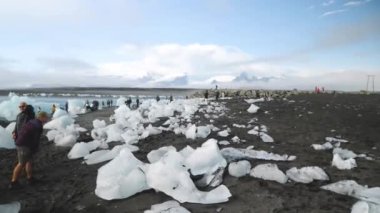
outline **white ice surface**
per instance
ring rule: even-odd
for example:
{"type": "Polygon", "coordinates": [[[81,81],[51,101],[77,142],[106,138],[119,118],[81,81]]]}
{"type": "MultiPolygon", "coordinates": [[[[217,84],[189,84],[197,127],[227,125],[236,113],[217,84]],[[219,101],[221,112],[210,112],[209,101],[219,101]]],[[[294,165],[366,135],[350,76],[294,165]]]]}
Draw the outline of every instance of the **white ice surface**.
{"type": "Polygon", "coordinates": [[[261,98],[257,99],[245,99],[245,103],[246,102],[249,104],[258,103],[256,102],[261,102],[265,101],[264,98],[261,98]]]}
{"type": "Polygon", "coordinates": [[[254,177],[266,180],[277,181],[275,182],[281,183],[283,184],[287,182],[288,178],[277,166],[276,164],[272,164],[268,163],[269,164],[262,164],[258,165],[251,170],[250,175],[254,177]]]}
{"type": "Polygon", "coordinates": [[[292,180],[296,182],[305,183],[309,183],[315,180],[329,180],[329,178],[325,171],[319,167],[315,166],[311,166],[309,167],[303,167],[299,169],[295,167],[292,168],[286,171],[286,175],[292,180]]]}
{"type": "Polygon", "coordinates": [[[335,147],[329,142],[327,142],[323,144],[314,144],[310,145],[312,146],[314,150],[327,150],[332,149],[335,147]]]}
{"type": "Polygon", "coordinates": [[[339,154],[335,154],[333,155],[332,166],[334,166],[341,170],[349,170],[353,168],[357,167],[356,160],[353,158],[349,158],[345,160],[343,160],[339,154]]]}
{"type": "Polygon", "coordinates": [[[142,162],[135,158],[128,148],[125,148],[120,151],[120,154],[111,161],[105,165],[99,168],[97,177],[96,184],[95,194],[103,199],[108,200],[127,198],[135,194],[150,188],[147,184],[145,174],[143,170],[144,165],[142,162]]]}
{"type": "Polygon", "coordinates": [[[126,149],[131,150],[129,151],[133,152],[138,150],[138,147],[132,145],[126,144],[124,145],[118,145],[112,148],[112,150],[101,150],[90,153],[92,154],[87,155],[84,157],[85,161],[85,163],[89,165],[101,163],[102,162],[111,160],[118,156],[121,150],[126,149]]]}
{"type": "Polygon", "coordinates": [[[0,204],[0,212],[3,213],[17,213],[19,212],[21,208],[21,204],[18,202],[11,202],[13,203],[4,204],[0,204]]]}
{"type": "Polygon", "coordinates": [[[0,148],[13,149],[15,149],[15,143],[14,141],[11,133],[2,127],[0,125],[0,148]]]}
{"type": "Polygon", "coordinates": [[[217,133],[219,135],[217,136],[226,137],[229,135],[228,130],[224,130],[222,131],[221,131],[217,133]]]}
{"type": "Polygon", "coordinates": [[[172,146],[165,146],[156,150],[152,150],[152,151],[148,153],[147,157],[149,162],[152,163],[159,161],[168,151],[176,151],[176,148],[172,146]]]}
{"type": "Polygon", "coordinates": [[[251,104],[249,108],[246,110],[250,113],[256,113],[260,108],[257,106],[253,104],[251,104]]]}
{"type": "Polygon", "coordinates": [[[228,171],[231,176],[236,177],[241,177],[246,175],[250,173],[251,167],[251,166],[250,162],[246,160],[242,160],[242,161],[235,162],[231,162],[228,167],[228,171]]]}
{"type": "Polygon", "coordinates": [[[189,213],[191,212],[181,206],[180,205],[177,201],[173,200],[169,201],[167,201],[163,203],[159,204],[152,205],[150,210],[145,210],[144,213],[189,213]]]}
{"type": "Polygon", "coordinates": [[[184,159],[180,153],[173,151],[169,151],[158,161],[154,163],[147,166],[146,174],[147,182],[150,187],[162,192],[172,197],[181,203],[185,202],[196,203],[209,204],[216,203],[227,202],[231,194],[226,186],[222,185],[208,192],[199,191],[194,184],[190,177],[189,173],[184,165],[184,159]]]}
{"type": "Polygon", "coordinates": [[[259,159],[264,160],[285,161],[292,161],[296,159],[296,156],[290,155],[290,156],[286,154],[282,155],[272,153],[261,150],[245,149],[241,149],[229,147],[225,148],[224,147],[221,151],[224,158],[229,162],[230,162],[243,159],[259,159]]]}
{"type": "Polygon", "coordinates": [[[101,145],[101,142],[96,140],[86,143],[84,142],[81,142],[77,143],[73,146],[68,154],[68,158],[71,159],[76,159],[84,157],[97,148],[101,145]]]}

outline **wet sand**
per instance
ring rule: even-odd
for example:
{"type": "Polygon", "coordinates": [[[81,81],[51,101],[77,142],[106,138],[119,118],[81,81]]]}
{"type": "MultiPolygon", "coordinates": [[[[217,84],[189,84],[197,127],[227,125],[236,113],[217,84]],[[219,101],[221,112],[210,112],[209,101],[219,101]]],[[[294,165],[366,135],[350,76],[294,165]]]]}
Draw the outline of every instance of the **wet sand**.
{"type": "MultiPolygon", "coordinates": [[[[228,203],[210,205],[192,204],[184,203],[183,206],[192,212],[237,212],[349,212],[356,199],[321,190],[320,186],[336,181],[348,179],[355,180],[360,184],[372,187],[380,185],[380,95],[326,94],[314,95],[307,94],[290,97],[294,102],[278,100],[256,104],[262,108],[257,114],[249,114],[246,110],[250,106],[241,99],[226,100],[226,106],[230,109],[226,115],[215,120],[214,125],[220,128],[226,124],[231,128],[232,132],[229,139],[236,135],[243,139],[247,139],[247,143],[233,144],[229,146],[244,148],[253,144],[255,148],[282,154],[296,155],[297,159],[292,162],[276,162],[281,170],[285,170],[294,166],[321,166],[330,177],[330,181],[321,182],[316,181],[309,184],[291,183],[281,184],[274,182],[262,180],[251,177],[235,178],[225,174],[224,184],[229,188],[233,196],[228,203]],[[359,154],[364,153],[374,158],[373,161],[357,158],[358,167],[351,170],[343,171],[331,166],[332,155],[331,151],[315,151],[309,146],[315,143],[322,144],[327,136],[340,136],[350,142],[341,146],[359,154]],[[267,126],[269,134],[275,139],[275,143],[263,143],[255,136],[247,134],[248,129],[241,129],[232,127],[232,123],[241,124],[247,124],[253,117],[257,117],[259,123],[267,126]]],[[[142,212],[152,205],[173,199],[164,194],[151,190],[140,193],[127,199],[112,201],[106,201],[99,198],[94,194],[96,183],[97,169],[106,163],[91,166],[82,164],[82,160],[70,160],[66,157],[70,148],[57,147],[52,143],[44,139],[34,162],[35,176],[39,181],[36,185],[30,186],[26,185],[25,179],[21,179],[22,189],[11,190],[7,188],[16,156],[15,150],[8,150],[0,149],[0,203],[5,203],[13,201],[21,201],[23,212],[142,212]]],[[[174,145],[178,150],[188,145],[196,147],[201,145],[206,139],[188,140],[182,135],[178,136],[173,133],[164,133],[159,135],[151,136],[139,142],[140,151],[133,153],[141,160],[147,163],[146,154],[152,150],[167,145],[174,145]]],[[[91,131],[93,119],[103,119],[109,122],[109,116],[113,113],[112,108],[79,116],[77,123],[91,131]]],[[[251,160],[252,166],[271,161],[251,160]]],[[[91,141],[90,136],[83,134],[79,141],[91,141]]],[[[210,123],[202,115],[200,125],[210,123]]],[[[207,138],[224,139],[213,133],[207,138]]]]}

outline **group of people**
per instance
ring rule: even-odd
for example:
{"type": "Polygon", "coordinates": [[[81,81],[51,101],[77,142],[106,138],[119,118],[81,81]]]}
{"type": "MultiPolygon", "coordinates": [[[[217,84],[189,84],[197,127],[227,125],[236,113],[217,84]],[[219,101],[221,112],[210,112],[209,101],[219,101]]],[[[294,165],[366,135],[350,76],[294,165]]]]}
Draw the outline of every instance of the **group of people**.
{"type": "Polygon", "coordinates": [[[131,97],[127,97],[129,98],[125,101],[125,105],[126,104],[128,108],[132,109],[133,108],[137,108],[135,109],[139,108],[140,104],[141,104],[138,96],[136,99],[136,105],[132,105],[132,99],[131,97]]]}
{"type": "Polygon", "coordinates": [[[325,88],[323,87],[316,86],[314,92],[317,94],[324,93],[325,92],[325,88]]]}
{"type": "Polygon", "coordinates": [[[17,115],[15,128],[12,134],[15,141],[18,162],[15,167],[13,171],[11,182],[9,188],[15,188],[20,186],[18,181],[23,171],[25,170],[27,178],[29,184],[33,184],[36,180],[33,178],[32,167],[32,163],[33,157],[39,148],[40,138],[42,134],[43,129],[43,125],[47,122],[49,117],[47,113],[43,111],[38,112],[36,117],[34,111],[33,106],[29,105],[25,102],[21,102],[19,105],[20,113],[17,115]]]}

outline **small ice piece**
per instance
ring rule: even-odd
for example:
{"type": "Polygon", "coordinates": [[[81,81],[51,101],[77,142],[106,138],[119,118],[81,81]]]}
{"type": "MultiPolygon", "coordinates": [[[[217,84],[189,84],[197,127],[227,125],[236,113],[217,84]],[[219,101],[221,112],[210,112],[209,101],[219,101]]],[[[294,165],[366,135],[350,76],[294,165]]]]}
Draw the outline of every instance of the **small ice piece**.
{"type": "Polygon", "coordinates": [[[150,210],[145,210],[144,213],[189,213],[191,212],[181,206],[180,205],[177,201],[173,200],[169,201],[167,201],[163,203],[159,204],[152,205],[150,210]]]}
{"type": "Polygon", "coordinates": [[[150,188],[147,184],[145,174],[143,170],[144,164],[140,161],[131,153],[129,149],[125,148],[120,151],[120,153],[118,156],[108,163],[100,168],[99,168],[97,177],[96,184],[95,194],[99,197],[106,200],[120,199],[127,198],[135,194],[150,188]]]}
{"type": "Polygon", "coordinates": [[[286,154],[282,155],[272,153],[261,150],[245,149],[239,149],[231,147],[226,147],[228,148],[223,148],[221,151],[224,158],[229,162],[231,162],[244,159],[259,159],[264,160],[285,161],[292,161],[296,159],[296,156],[290,155],[290,156],[286,154]]]}
{"type": "Polygon", "coordinates": [[[172,146],[165,146],[156,150],[152,150],[152,151],[148,153],[147,157],[149,162],[152,163],[159,161],[162,157],[163,156],[169,151],[174,150],[172,151],[176,151],[176,148],[172,146]]]}
{"type": "Polygon", "coordinates": [[[240,138],[237,136],[235,136],[231,139],[233,143],[240,143],[240,138]]]}
{"type": "Polygon", "coordinates": [[[248,104],[252,104],[258,102],[262,102],[266,100],[264,98],[260,98],[258,99],[245,99],[245,100],[248,104]]]}
{"type": "Polygon", "coordinates": [[[345,160],[343,160],[339,154],[334,154],[332,164],[332,166],[334,166],[341,170],[349,170],[353,168],[357,167],[356,160],[354,158],[350,158],[345,160]]]}
{"type": "Polygon", "coordinates": [[[246,175],[250,173],[251,167],[251,166],[250,162],[246,160],[241,160],[243,161],[234,162],[230,163],[228,167],[228,171],[231,176],[236,177],[241,177],[246,175]]]}
{"type": "Polygon", "coordinates": [[[218,136],[225,137],[227,137],[229,135],[228,130],[224,130],[219,132],[218,131],[218,136]]]}
{"type": "Polygon", "coordinates": [[[0,204],[0,212],[3,213],[17,213],[19,212],[21,208],[21,204],[18,202],[11,202],[13,203],[4,204],[0,204]]]}
{"type": "Polygon", "coordinates": [[[211,133],[211,129],[207,126],[198,126],[197,129],[196,133],[196,137],[201,138],[207,138],[207,136],[211,133]]]}
{"type": "Polygon", "coordinates": [[[314,150],[327,150],[332,149],[335,147],[329,142],[327,142],[321,145],[322,144],[313,144],[310,146],[312,146],[314,150]]]}
{"type": "Polygon", "coordinates": [[[72,148],[68,154],[68,158],[71,159],[76,159],[81,158],[87,155],[92,151],[99,147],[101,144],[101,142],[96,140],[91,142],[86,143],[84,142],[76,143],[72,148]]]}
{"type": "Polygon", "coordinates": [[[322,189],[331,191],[339,194],[352,196],[353,197],[379,205],[380,205],[380,187],[376,187],[368,188],[365,186],[359,185],[356,181],[352,180],[343,180],[337,182],[326,185],[321,187],[322,189]]]}
{"type": "Polygon", "coordinates": [[[220,167],[219,169],[214,172],[206,174],[204,174],[202,178],[195,182],[196,186],[201,187],[216,187],[222,184],[223,182],[223,177],[225,169],[224,167],[220,167]]]}
{"type": "Polygon", "coordinates": [[[348,141],[349,140],[335,138],[333,137],[325,137],[325,141],[333,143],[334,142],[347,143],[348,141]]]}
{"type": "Polygon", "coordinates": [[[222,140],[224,141],[219,141],[218,144],[221,145],[230,145],[230,142],[226,140],[222,140]]]}
{"type": "Polygon", "coordinates": [[[260,108],[257,106],[253,104],[251,104],[251,106],[246,110],[250,113],[256,113],[260,108]]]}
{"type": "Polygon", "coordinates": [[[351,213],[379,213],[380,211],[380,205],[368,202],[362,201],[357,201],[353,206],[351,210],[351,213]]]}
{"type": "Polygon", "coordinates": [[[253,129],[248,131],[248,134],[250,134],[258,136],[259,134],[259,133],[255,128],[253,129]]]}
{"type": "Polygon", "coordinates": [[[87,155],[84,157],[85,161],[86,164],[89,165],[97,164],[102,162],[111,160],[115,158],[120,152],[120,151],[124,149],[128,149],[133,152],[138,150],[138,147],[132,145],[126,144],[124,145],[119,145],[112,148],[112,150],[101,150],[90,153],[92,154],[87,155]]]}
{"type": "Polygon", "coordinates": [[[246,125],[234,124],[233,123],[233,127],[240,128],[246,128],[246,125]]]}
{"type": "Polygon", "coordinates": [[[196,125],[191,125],[186,131],[185,135],[187,139],[193,139],[193,141],[196,137],[196,125]]]}
{"type": "Polygon", "coordinates": [[[260,132],[259,135],[262,141],[266,143],[270,143],[274,142],[274,139],[270,136],[264,132],[260,132]]]}
{"type": "Polygon", "coordinates": [[[149,133],[149,135],[157,135],[162,133],[162,130],[161,130],[156,127],[154,127],[150,124],[146,127],[146,131],[150,132],[149,133]]]}
{"type": "Polygon", "coordinates": [[[288,178],[280,169],[279,170],[276,164],[267,163],[269,164],[262,164],[258,165],[251,170],[250,175],[254,177],[266,180],[277,181],[275,182],[281,183],[283,184],[287,182],[288,178]]]}
{"type": "Polygon", "coordinates": [[[227,162],[226,161],[223,157],[221,153],[217,144],[217,140],[213,139],[209,139],[188,156],[185,161],[185,165],[190,169],[191,174],[196,175],[211,173],[215,172],[218,168],[227,166],[227,162]]]}
{"type": "Polygon", "coordinates": [[[298,168],[294,167],[286,171],[286,175],[292,180],[296,182],[305,183],[309,183],[315,180],[329,180],[329,178],[325,171],[319,167],[315,166],[310,166],[312,167],[303,167],[300,169],[296,169],[298,168]]]}
{"type": "Polygon", "coordinates": [[[357,154],[356,154],[350,150],[346,149],[339,148],[335,148],[333,151],[333,154],[337,154],[343,159],[356,158],[357,156],[357,154]]]}
{"type": "Polygon", "coordinates": [[[185,202],[194,203],[209,204],[227,202],[231,196],[230,192],[226,186],[221,185],[214,189],[208,192],[199,191],[196,187],[191,178],[189,173],[184,165],[184,159],[180,153],[174,151],[170,151],[161,158],[161,159],[153,164],[147,165],[146,174],[148,186],[158,191],[160,191],[172,197],[176,200],[182,203],[185,202]]]}

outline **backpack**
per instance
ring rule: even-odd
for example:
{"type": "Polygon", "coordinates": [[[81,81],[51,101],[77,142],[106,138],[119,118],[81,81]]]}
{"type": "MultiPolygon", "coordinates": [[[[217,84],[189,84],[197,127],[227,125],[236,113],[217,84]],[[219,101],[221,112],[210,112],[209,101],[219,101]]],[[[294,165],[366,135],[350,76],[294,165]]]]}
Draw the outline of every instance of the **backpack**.
{"type": "Polygon", "coordinates": [[[31,105],[27,105],[26,109],[26,113],[28,116],[30,120],[35,118],[35,116],[34,107],[31,105]]]}

